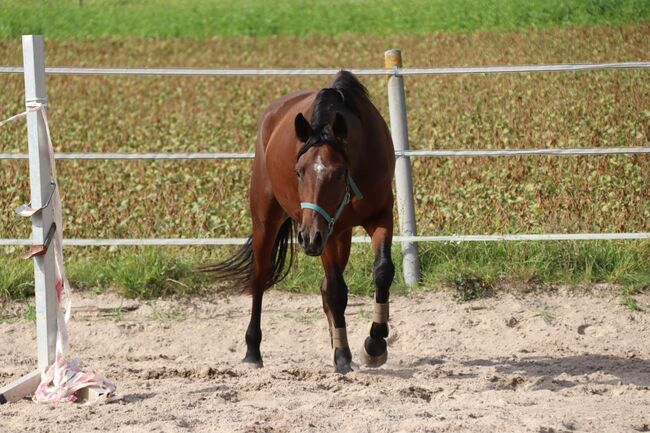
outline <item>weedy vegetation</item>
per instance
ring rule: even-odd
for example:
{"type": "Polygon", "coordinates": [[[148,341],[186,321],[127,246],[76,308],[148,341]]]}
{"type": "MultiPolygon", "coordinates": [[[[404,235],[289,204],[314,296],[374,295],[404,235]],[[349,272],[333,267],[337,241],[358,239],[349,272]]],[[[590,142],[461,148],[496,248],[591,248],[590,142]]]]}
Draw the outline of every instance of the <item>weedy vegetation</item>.
{"type": "Polygon", "coordinates": [[[492,283],[482,276],[472,271],[464,271],[462,272],[458,272],[448,283],[452,290],[452,297],[459,302],[467,302],[489,296],[493,289],[492,283]]]}
{"type": "Polygon", "coordinates": [[[543,319],[545,323],[549,324],[549,325],[553,323],[555,319],[555,314],[549,309],[545,307],[542,307],[536,315],[536,317],[539,317],[543,319]]]}
{"type": "MultiPolygon", "coordinates": [[[[372,35],[329,34],[298,37],[280,30],[280,36],[203,38],[200,28],[191,38],[134,38],[132,33],[115,31],[108,24],[94,32],[70,26],[43,24],[48,66],[320,67],[382,67],[384,49],[402,48],[407,66],[446,66],[627,61],[646,60],[650,24],[644,21],[645,3],[621,2],[614,13],[604,0],[602,17],[622,16],[636,10],[637,24],[449,34],[435,33],[407,21],[399,24],[422,34],[372,35]]],[[[418,149],[581,147],[650,145],[650,72],[642,70],[581,73],[427,77],[407,77],[406,87],[411,148],[418,149]]],[[[625,156],[412,159],[419,235],[458,234],[650,231],[650,160],[647,155],[625,156]]],[[[253,151],[260,112],[275,98],[298,89],[324,87],[329,78],[181,78],[82,76],[48,76],[49,115],[55,148],[65,152],[153,152],[253,151]]],[[[228,237],[249,236],[248,191],[251,161],[101,162],[59,161],[58,168],[67,238],[178,237],[228,237]]],[[[609,242],[421,243],[423,287],[458,284],[460,300],[482,295],[482,285],[498,287],[502,281],[526,284],[611,282],[636,290],[650,287],[650,241],[609,242]]],[[[227,256],[231,248],[67,248],[67,271],[76,288],[93,291],[114,290],[127,297],[152,298],[174,294],[191,295],[209,290],[209,278],[194,271],[195,265],[227,256]]],[[[28,167],[25,161],[0,161],[0,238],[29,238],[29,223],[14,216],[11,210],[29,200],[28,167]]],[[[0,249],[0,298],[25,299],[33,293],[32,263],[18,261],[16,248],[0,249]]],[[[0,18],[0,64],[20,65],[20,42],[15,35],[24,31],[11,23],[23,3],[8,1],[0,18]]],[[[372,256],[367,245],[354,247],[346,279],[353,294],[371,294],[372,256]]],[[[297,264],[281,288],[299,292],[318,292],[321,277],[320,260],[299,255],[297,264]]],[[[0,74],[0,119],[21,111],[24,103],[22,76],[0,74]]],[[[25,124],[17,122],[0,128],[0,152],[25,152],[25,124]]],[[[35,23],[57,8],[93,13],[103,2],[85,1],[80,9],[77,2],[50,2],[33,17],[35,23]]],[[[378,108],[387,116],[385,78],[363,78],[378,108]]],[[[532,9],[576,5],[571,11],[583,10],[589,2],[526,2],[532,9]]],[[[139,3],[120,2],[118,9],[132,13],[139,3]]],[[[395,290],[406,292],[398,266],[395,290]]],[[[582,21],[546,21],[550,24],[587,24],[582,21]]],[[[395,263],[400,263],[399,245],[394,247],[395,263]]],[[[523,16],[521,26],[538,23],[523,16]]],[[[501,11],[519,16],[515,7],[501,11]]],[[[141,36],[151,36],[143,26],[141,36]]]]}
{"type": "Polygon", "coordinates": [[[34,304],[30,303],[31,304],[28,304],[23,314],[23,317],[25,320],[35,322],[36,320],[36,309],[34,304]]]}
{"type": "Polygon", "coordinates": [[[111,316],[114,321],[118,322],[122,320],[123,317],[122,302],[119,306],[115,307],[111,313],[111,316]]]}
{"type": "Polygon", "coordinates": [[[152,310],[152,314],[151,318],[156,321],[162,324],[175,321],[181,321],[185,319],[184,312],[180,309],[175,307],[163,308],[159,308],[153,303],[151,303],[150,306],[152,310]]]}
{"type": "Polygon", "coordinates": [[[638,303],[636,299],[632,295],[636,292],[628,288],[623,290],[620,299],[620,303],[632,311],[639,312],[645,311],[638,303]]]}

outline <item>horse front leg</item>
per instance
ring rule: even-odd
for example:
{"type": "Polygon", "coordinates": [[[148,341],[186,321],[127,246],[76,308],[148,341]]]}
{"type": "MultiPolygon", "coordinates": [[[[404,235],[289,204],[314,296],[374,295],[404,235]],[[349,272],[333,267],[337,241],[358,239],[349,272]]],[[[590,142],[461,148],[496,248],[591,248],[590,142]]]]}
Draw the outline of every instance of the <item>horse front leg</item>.
{"type": "Polygon", "coordinates": [[[389,317],[389,291],[394,278],[395,269],[391,256],[391,250],[393,226],[392,212],[386,212],[384,216],[364,226],[372,240],[372,245],[375,257],[373,273],[373,281],[375,288],[375,299],[373,319],[369,334],[364,343],[362,353],[364,357],[364,363],[369,367],[377,368],[387,361],[387,346],[386,339],[389,333],[388,321],[389,317]]]}
{"type": "Polygon", "coordinates": [[[328,320],[333,354],[333,361],[336,372],[344,374],[351,371],[352,354],[348,345],[345,312],[348,301],[348,289],[343,277],[343,272],[347,264],[350,252],[351,240],[351,230],[346,232],[330,237],[321,257],[325,275],[321,285],[321,292],[324,311],[328,320]]]}

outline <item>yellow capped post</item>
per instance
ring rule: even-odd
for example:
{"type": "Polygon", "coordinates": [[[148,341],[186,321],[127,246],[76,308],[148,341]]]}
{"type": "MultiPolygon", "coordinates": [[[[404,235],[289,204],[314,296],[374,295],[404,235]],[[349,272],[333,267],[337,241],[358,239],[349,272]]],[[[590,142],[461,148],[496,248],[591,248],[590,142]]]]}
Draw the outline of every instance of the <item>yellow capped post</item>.
{"type": "Polygon", "coordinates": [[[401,50],[397,49],[391,49],[384,52],[385,62],[385,67],[389,69],[398,68],[402,68],[402,59],[401,50]]]}
{"type": "MultiPolygon", "coordinates": [[[[413,196],[413,186],[410,159],[405,156],[401,156],[396,159],[395,172],[396,195],[400,232],[402,236],[411,237],[416,236],[415,206],[413,196]]],[[[403,77],[395,71],[387,80],[391,135],[394,147],[398,151],[409,151],[409,144],[407,118],[403,77]]],[[[416,286],[420,279],[420,266],[416,243],[412,241],[402,241],[403,259],[403,273],[406,285],[410,287],[416,286]]],[[[396,70],[403,67],[401,50],[391,49],[384,53],[386,69],[396,70]]]]}

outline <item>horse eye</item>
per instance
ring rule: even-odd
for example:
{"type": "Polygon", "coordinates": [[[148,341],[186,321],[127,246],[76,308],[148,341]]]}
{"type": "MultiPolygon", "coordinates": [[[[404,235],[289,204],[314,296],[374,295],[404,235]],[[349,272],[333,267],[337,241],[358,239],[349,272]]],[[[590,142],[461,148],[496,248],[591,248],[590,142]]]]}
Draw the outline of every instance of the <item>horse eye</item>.
{"type": "Polygon", "coordinates": [[[300,170],[296,169],[295,172],[296,176],[299,178],[301,178],[301,174],[300,170]]]}

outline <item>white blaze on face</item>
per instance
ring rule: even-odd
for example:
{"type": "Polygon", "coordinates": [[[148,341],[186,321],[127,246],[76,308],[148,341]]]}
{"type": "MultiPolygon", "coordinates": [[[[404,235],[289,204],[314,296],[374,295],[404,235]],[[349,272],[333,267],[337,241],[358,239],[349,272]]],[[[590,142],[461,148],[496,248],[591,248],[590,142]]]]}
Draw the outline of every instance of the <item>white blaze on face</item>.
{"type": "Polygon", "coordinates": [[[326,168],[324,164],[323,164],[320,156],[318,156],[315,163],[313,167],[318,177],[321,177],[322,175],[326,170],[326,168]]]}

